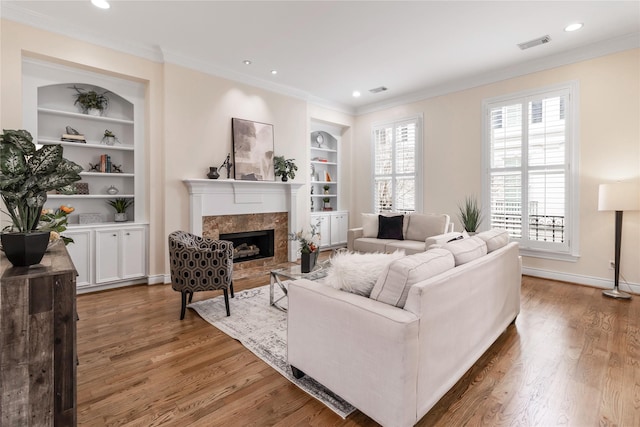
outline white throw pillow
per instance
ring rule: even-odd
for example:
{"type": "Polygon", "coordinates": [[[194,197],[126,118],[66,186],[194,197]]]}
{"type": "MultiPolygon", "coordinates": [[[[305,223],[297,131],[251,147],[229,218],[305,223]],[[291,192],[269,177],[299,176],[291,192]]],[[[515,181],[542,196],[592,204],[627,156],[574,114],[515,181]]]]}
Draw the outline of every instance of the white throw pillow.
{"type": "Polygon", "coordinates": [[[487,248],[487,252],[490,253],[500,248],[505,246],[509,241],[509,235],[507,230],[501,229],[492,229],[487,231],[479,233],[474,236],[481,239],[486,242],[487,248]]]}
{"type": "Polygon", "coordinates": [[[413,285],[419,282],[435,276],[454,267],[455,265],[454,257],[450,251],[443,249],[435,249],[407,256],[393,261],[383,270],[371,292],[370,298],[392,305],[403,308],[406,302],[409,290],[413,285]]]}
{"type": "Polygon", "coordinates": [[[446,233],[449,221],[449,216],[445,214],[413,214],[408,217],[408,227],[405,234],[405,239],[410,240],[425,241],[428,237],[446,233]]]}
{"type": "Polygon", "coordinates": [[[448,250],[452,253],[455,260],[455,265],[458,266],[464,264],[487,254],[487,247],[484,241],[476,236],[472,237],[453,241],[442,246],[442,248],[448,250]]]}
{"type": "Polygon", "coordinates": [[[334,255],[331,259],[331,264],[323,283],[334,288],[361,295],[368,297],[380,274],[389,263],[399,258],[404,257],[404,251],[398,251],[390,254],[380,253],[365,253],[339,252],[334,255]]]}
{"type": "Polygon", "coordinates": [[[368,238],[376,238],[378,234],[378,214],[362,213],[362,219],[363,237],[368,238]]]}

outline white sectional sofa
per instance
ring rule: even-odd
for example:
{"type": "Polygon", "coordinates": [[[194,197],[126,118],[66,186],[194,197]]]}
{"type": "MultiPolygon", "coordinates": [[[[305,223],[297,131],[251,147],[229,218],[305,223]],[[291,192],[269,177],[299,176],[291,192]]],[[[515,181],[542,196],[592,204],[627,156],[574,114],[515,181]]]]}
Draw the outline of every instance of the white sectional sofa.
{"type": "Polygon", "coordinates": [[[504,243],[504,233],[493,231],[446,244],[439,248],[393,260],[380,275],[369,298],[303,279],[291,282],[288,291],[288,360],[297,377],[306,374],[318,381],[379,423],[388,427],[412,426],[419,421],[480,357],[517,317],[520,307],[521,265],[517,243],[504,243]]]}
{"type": "MultiPolygon", "coordinates": [[[[419,214],[415,213],[403,215],[402,222],[402,233],[388,233],[385,238],[379,238],[381,232],[387,231],[384,225],[380,224],[378,214],[363,213],[362,218],[362,227],[348,230],[348,236],[347,249],[351,251],[364,252],[376,252],[391,253],[399,249],[404,250],[406,254],[411,254],[425,251],[430,245],[441,240],[442,234],[453,232],[453,225],[448,214],[419,214]]],[[[402,214],[395,213],[382,215],[385,219],[399,216],[402,214]]],[[[449,239],[457,237],[461,234],[450,235],[449,239]]],[[[393,223],[386,228],[395,227],[393,223]]]]}

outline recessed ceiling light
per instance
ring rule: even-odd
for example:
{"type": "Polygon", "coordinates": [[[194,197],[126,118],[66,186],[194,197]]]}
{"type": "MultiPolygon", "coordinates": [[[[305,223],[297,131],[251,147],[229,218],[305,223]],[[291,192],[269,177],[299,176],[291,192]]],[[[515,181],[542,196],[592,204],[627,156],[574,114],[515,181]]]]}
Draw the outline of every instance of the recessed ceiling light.
{"type": "Polygon", "coordinates": [[[271,70],[271,74],[274,75],[278,74],[278,71],[276,70],[271,70]]]}
{"type": "Polygon", "coordinates": [[[583,23],[574,23],[572,24],[571,24],[566,27],[565,27],[564,31],[569,32],[577,31],[583,27],[583,23]]]}
{"type": "Polygon", "coordinates": [[[102,9],[109,9],[110,7],[110,5],[107,0],[91,0],[91,3],[95,6],[102,9]]]}
{"type": "Polygon", "coordinates": [[[358,97],[362,96],[361,95],[361,93],[360,92],[356,90],[357,91],[353,91],[352,96],[357,98],[358,97]]]}
{"type": "Polygon", "coordinates": [[[243,64],[247,65],[251,65],[252,63],[253,62],[247,59],[246,58],[243,62],[243,64]]]}

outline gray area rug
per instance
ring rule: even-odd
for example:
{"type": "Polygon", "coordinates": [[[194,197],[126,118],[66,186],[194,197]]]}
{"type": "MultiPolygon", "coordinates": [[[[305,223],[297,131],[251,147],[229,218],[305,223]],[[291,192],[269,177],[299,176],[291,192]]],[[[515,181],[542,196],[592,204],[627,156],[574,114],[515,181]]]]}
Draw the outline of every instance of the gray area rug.
{"type": "MultiPolygon", "coordinates": [[[[235,298],[230,299],[231,316],[227,317],[225,309],[223,296],[192,303],[188,307],[195,309],[202,318],[223,332],[242,343],[249,350],[303,390],[320,401],[344,419],[356,409],[351,405],[311,378],[306,376],[300,379],[295,379],[292,374],[286,358],[287,321],[285,313],[269,305],[269,285],[264,286],[235,293],[235,298]]],[[[282,291],[277,289],[276,298],[282,295],[282,291]]],[[[279,302],[286,307],[286,299],[279,302]]]]}

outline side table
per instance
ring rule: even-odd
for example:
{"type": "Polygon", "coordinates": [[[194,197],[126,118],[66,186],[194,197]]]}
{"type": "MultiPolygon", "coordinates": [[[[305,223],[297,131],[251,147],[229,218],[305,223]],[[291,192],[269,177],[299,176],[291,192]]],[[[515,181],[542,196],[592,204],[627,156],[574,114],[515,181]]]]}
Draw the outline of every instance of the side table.
{"type": "Polygon", "coordinates": [[[270,271],[270,305],[275,307],[280,310],[286,312],[286,308],[282,306],[279,302],[287,297],[287,289],[286,285],[287,281],[301,279],[303,278],[314,281],[326,277],[328,270],[328,263],[317,264],[313,271],[306,273],[301,273],[301,265],[295,265],[270,271]],[[276,299],[274,293],[276,284],[283,292],[283,295],[276,299]]]}

